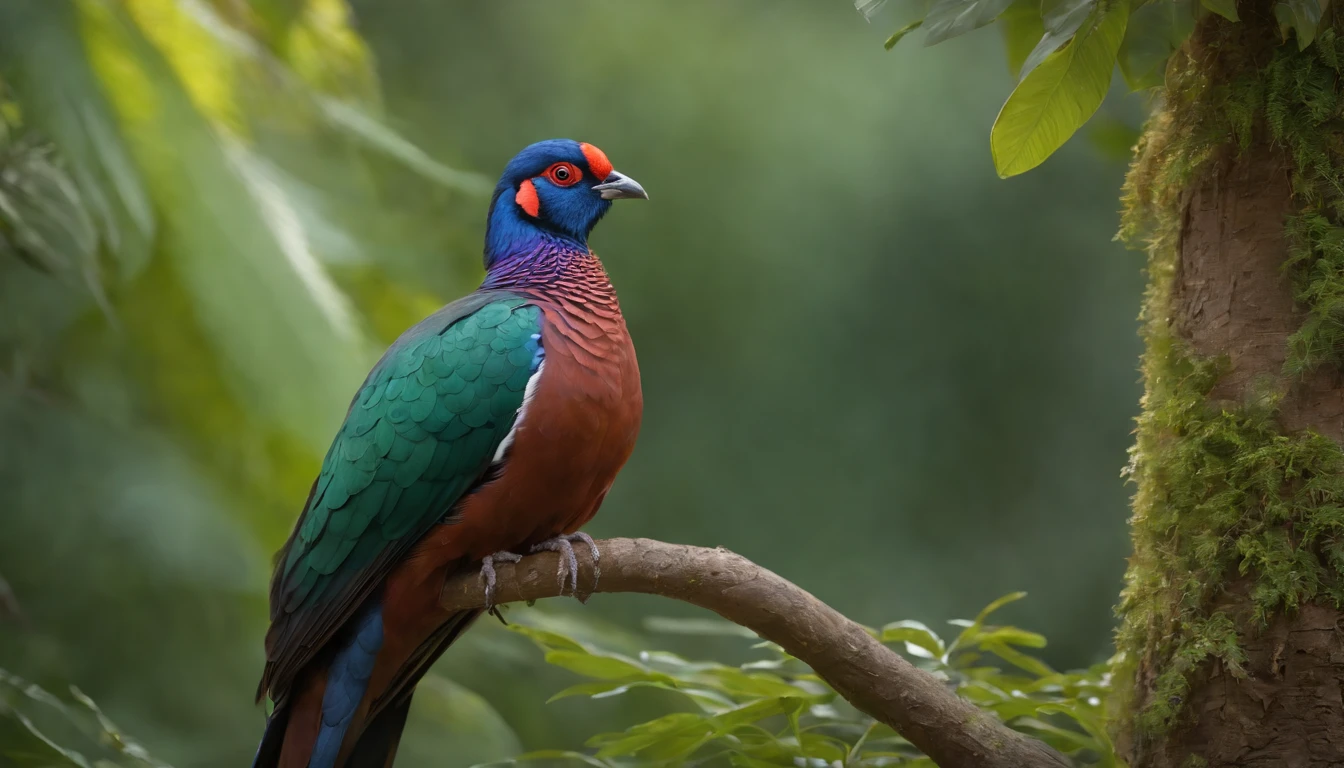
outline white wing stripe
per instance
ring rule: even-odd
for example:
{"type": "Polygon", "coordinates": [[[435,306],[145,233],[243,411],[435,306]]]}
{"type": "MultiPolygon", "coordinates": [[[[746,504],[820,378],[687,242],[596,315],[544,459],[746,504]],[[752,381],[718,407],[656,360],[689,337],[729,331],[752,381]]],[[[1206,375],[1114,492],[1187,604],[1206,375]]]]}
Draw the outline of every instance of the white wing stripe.
{"type": "Polygon", "coordinates": [[[519,426],[523,423],[528,407],[535,395],[536,389],[545,366],[544,358],[538,367],[537,371],[529,378],[524,391],[524,397],[511,428],[499,445],[492,459],[492,465],[501,462],[514,441],[519,426]]]}

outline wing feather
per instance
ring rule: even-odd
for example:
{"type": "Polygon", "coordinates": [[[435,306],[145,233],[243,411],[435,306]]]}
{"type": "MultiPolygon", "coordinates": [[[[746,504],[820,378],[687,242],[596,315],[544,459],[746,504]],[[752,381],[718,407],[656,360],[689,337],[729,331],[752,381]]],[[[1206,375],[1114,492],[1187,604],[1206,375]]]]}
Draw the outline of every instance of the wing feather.
{"type": "Polygon", "coordinates": [[[322,648],[399,561],[486,474],[496,448],[510,430],[523,400],[522,390],[512,386],[535,371],[540,361],[537,336],[541,312],[521,297],[485,291],[449,305],[405,333],[383,356],[354,398],[341,429],[328,452],[293,533],[278,556],[271,587],[271,626],[266,639],[267,663],[257,695],[282,700],[299,670],[322,648]]]}

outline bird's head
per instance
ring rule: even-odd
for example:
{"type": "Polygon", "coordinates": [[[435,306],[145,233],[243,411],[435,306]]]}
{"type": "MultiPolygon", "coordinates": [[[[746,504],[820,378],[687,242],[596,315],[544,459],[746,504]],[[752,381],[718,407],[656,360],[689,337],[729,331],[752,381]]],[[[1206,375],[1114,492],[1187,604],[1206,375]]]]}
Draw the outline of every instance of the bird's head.
{"type": "Polygon", "coordinates": [[[570,241],[586,249],[588,235],[616,198],[648,198],[640,184],[615,170],[603,151],[595,146],[567,139],[552,139],[532,144],[521,151],[507,165],[494,192],[487,227],[485,255],[487,269],[496,260],[531,248],[536,241],[548,235],[570,241]]]}

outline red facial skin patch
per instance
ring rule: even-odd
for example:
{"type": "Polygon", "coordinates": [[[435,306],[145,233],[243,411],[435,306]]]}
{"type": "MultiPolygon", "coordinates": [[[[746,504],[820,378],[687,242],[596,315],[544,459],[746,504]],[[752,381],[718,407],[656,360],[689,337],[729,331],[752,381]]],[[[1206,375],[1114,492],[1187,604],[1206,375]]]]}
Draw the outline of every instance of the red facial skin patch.
{"type": "Polygon", "coordinates": [[[604,180],[613,171],[613,166],[603,151],[595,146],[587,143],[581,143],[580,146],[594,177],[599,181],[604,180]]]}
{"type": "Polygon", "coordinates": [[[522,182],[515,197],[515,202],[529,215],[535,218],[539,216],[539,200],[536,189],[531,179],[522,182]]]}

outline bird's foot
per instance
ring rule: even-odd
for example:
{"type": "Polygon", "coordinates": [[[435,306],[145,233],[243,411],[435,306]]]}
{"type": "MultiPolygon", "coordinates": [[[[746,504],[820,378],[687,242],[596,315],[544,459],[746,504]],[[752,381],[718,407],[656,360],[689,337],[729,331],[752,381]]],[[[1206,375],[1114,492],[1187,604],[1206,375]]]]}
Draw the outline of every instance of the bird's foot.
{"type": "Polygon", "coordinates": [[[486,557],[481,561],[480,577],[485,587],[485,603],[484,608],[489,612],[497,614],[496,607],[493,602],[496,583],[496,575],[494,564],[498,562],[517,563],[522,559],[521,555],[506,551],[500,551],[486,557]]]}
{"type": "Polygon", "coordinates": [[[586,602],[587,597],[595,590],[600,576],[600,551],[591,536],[582,532],[576,532],[555,537],[542,542],[532,547],[531,552],[556,551],[560,554],[558,574],[561,595],[565,595],[565,586],[568,581],[571,594],[582,602],[586,602]],[[593,585],[587,594],[580,595],[578,591],[578,563],[571,542],[581,542],[587,546],[593,562],[593,585]]]}

